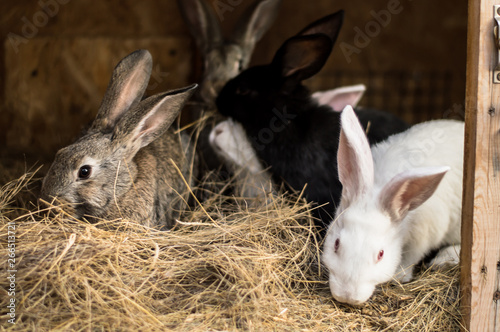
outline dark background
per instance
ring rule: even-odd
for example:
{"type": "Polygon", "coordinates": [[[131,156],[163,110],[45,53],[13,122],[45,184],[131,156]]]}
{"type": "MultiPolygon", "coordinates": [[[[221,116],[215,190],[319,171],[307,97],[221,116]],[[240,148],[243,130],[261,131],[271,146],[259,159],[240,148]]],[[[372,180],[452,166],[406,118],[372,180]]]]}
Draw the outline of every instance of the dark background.
{"type": "MultiPolygon", "coordinates": [[[[148,94],[180,87],[199,80],[200,57],[183,21],[175,0],[120,0],[100,1],[78,0],[45,0],[37,1],[1,0],[0,6],[0,154],[0,173],[7,177],[5,170],[14,168],[19,175],[34,164],[49,163],[57,150],[71,142],[94,116],[108,83],[113,68],[121,58],[138,48],[146,48],[153,54],[154,68],[148,94]],[[42,10],[41,3],[46,3],[51,15],[42,10]]],[[[321,72],[306,83],[314,90],[330,89],[338,86],[362,83],[367,84],[367,91],[360,104],[390,111],[413,123],[435,118],[463,118],[464,105],[467,20],[467,1],[400,0],[340,0],[283,0],[277,20],[255,49],[252,64],[268,63],[281,43],[312,21],[341,9],[346,12],[343,28],[331,57],[321,72]],[[397,12],[381,23],[374,17],[389,8],[397,12]],[[357,53],[345,56],[348,47],[357,47],[357,53]],[[361,38],[359,31],[363,31],[368,37],[368,41],[361,38]]],[[[230,6],[232,10],[224,12],[221,24],[228,32],[251,1],[243,0],[237,6],[231,6],[236,0],[207,0],[210,4],[230,6]]]]}

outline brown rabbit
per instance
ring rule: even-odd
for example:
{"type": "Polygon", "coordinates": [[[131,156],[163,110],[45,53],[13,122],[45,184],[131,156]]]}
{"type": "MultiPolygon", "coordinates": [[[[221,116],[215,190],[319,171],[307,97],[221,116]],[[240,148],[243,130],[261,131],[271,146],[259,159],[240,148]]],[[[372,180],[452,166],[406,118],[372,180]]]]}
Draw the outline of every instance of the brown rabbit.
{"type": "Polygon", "coordinates": [[[165,226],[169,228],[173,226],[187,190],[182,176],[189,184],[193,175],[190,171],[195,158],[193,149],[185,134],[175,134],[171,125],[195,89],[196,85],[155,95],[141,101],[151,75],[152,61],[150,53],[145,50],[138,50],[125,57],[116,67],[96,117],[89,130],[74,143],[58,151],[54,161],[42,183],[41,197],[46,200],[55,199],[72,205],[74,217],[81,219],[85,216],[110,219],[123,218],[134,220],[148,226],[165,226]],[[181,177],[174,164],[181,170],[181,177]]]}

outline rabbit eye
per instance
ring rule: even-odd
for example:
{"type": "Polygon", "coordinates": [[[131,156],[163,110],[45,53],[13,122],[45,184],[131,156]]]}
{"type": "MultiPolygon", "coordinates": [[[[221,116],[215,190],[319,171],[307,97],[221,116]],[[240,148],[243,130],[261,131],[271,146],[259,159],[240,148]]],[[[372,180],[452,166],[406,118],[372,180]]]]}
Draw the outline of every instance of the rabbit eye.
{"type": "Polygon", "coordinates": [[[251,90],[247,88],[243,87],[238,87],[236,90],[236,94],[243,96],[249,95],[251,92],[251,90]]]}
{"type": "Polygon", "coordinates": [[[78,178],[81,179],[88,179],[90,176],[92,172],[92,167],[88,165],[81,166],[78,172],[78,178]]]}
{"type": "Polygon", "coordinates": [[[334,248],[335,254],[338,250],[340,245],[340,240],[338,239],[337,238],[335,242],[334,248]]]}
{"type": "Polygon", "coordinates": [[[377,257],[377,262],[378,262],[383,258],[384,254],[384,250],[380,250],[377,257]]]}

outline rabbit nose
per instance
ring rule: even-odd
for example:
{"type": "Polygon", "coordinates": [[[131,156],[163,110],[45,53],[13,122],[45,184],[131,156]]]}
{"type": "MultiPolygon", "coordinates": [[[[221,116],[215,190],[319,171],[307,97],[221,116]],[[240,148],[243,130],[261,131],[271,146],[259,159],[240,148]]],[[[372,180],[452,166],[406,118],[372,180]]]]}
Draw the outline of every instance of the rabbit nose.
{"type": "Polygon", "coordinates": [[[357,285],[352,284],[352,280],[348,283],[339,284],[335,283],[331,278],[330,281],[330,288],[332,295],[337,302],[346,303],[352,305],[361,305],[364,301],[360,297],[359,291],[356,286],[357,285]]]}
{"type": "Polygon", "coordinates": [[[334,297],[338,302],[345,303],[356,306],[362,304],[363,302],[364,301],[360,301],[354,298],[346,291],[347,292],[343,292],[340,294],[335,294],[334,297]]]}

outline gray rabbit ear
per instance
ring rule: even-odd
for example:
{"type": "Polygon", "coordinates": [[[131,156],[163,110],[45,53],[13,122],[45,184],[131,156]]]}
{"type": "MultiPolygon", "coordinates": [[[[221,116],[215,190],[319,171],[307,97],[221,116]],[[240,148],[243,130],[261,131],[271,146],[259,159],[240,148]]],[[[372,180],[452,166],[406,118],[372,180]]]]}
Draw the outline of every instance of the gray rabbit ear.
{"type": "Polygon", "coordinates": [[[205,0],[178,0],[178,4],[182,15],[192,36],[195,40],[200,51],[206,55],[209,51],[215,47],[217,47],[223,43],[223,37],[220,25],[212,10],[205,0]]]}
{"type": "Polygon", "coordinates": [[[232,37],[232,41],[238,44],[250,55],[256,43],[270,27],[276,18],[281,2],[281,0],[258,0],[253,3],[243,14],[236,27],[232,37]]]}
{"type": "Polygon", "coordinates": [[[125,114],[116,126],[113,132],[112,140],[114,145],[123,146],[125,147],[130,158],[132,158],[139,149],[147,145],[165,133],[174,121],[198,85],[194,84],[184,88],[163,93],[152,96],[140,102],[135,109],[125,114]]]}
{"type": "Polygon", "coordinates": [[[344,16],[344,12],[345,11],[341,10],[337,12],[324,17],[310,24],[299,32],[297,35],[302,35],[323,34],[327,35],[332,41],[334,44],[338,36],[343,23],[344,16]]]}
{"type": "Polygon", "coordinates": [[[152,58],[150,53],[146,50],[137,50],[121,60],[115,68],[106,92],[96,117],[92,125],[91,130],[104,132],[111,131],[116,124],[128,110],[135,106],[141,99],[145,91],[149,81],[152,69],[152,58]]]}

